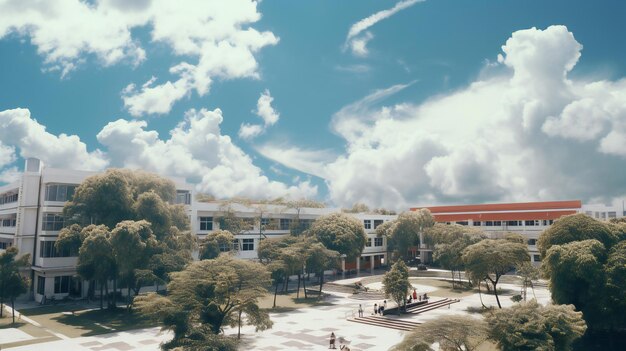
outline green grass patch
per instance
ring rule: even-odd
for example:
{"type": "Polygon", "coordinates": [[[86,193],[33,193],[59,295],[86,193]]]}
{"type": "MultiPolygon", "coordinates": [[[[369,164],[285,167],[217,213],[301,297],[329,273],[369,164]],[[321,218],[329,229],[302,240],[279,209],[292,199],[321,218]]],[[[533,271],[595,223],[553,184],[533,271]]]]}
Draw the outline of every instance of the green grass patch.
{"type": "Polygon", "coordinates": [[[138,313],[134,311],[128,312],[126,309],[106,310],[95,310],[84,312],[80,312],[73,315],[64,314],[56,315],[50,319],[56,322],[69,327],[80,332],[80,336],[89,336],[127,330],[154,327],[158,325],[154,322],[142,316],[138,313]]]}

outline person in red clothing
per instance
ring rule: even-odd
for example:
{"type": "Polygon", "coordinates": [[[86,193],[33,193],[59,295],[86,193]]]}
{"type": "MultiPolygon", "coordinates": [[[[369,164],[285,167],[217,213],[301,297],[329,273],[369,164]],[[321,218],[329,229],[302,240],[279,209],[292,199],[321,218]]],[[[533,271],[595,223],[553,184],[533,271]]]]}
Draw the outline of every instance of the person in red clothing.
{"type": "Polygon", "coordinates": [[[417,300],[417,296],[416,289],[414,289],[413,294],[413,300],[415,301],[417,300]]]}

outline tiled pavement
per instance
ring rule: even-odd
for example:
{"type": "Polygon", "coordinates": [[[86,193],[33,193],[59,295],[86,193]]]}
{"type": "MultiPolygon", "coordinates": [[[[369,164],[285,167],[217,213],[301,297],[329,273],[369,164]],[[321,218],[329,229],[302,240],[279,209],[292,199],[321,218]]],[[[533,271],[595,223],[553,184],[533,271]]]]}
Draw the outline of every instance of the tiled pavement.
{"type": "MultiPolygon", "coordinates": [[[[304,350],[327,350],[330,333],[334,332],[337,337],[337,349],[342,342],[350,347],[352,351],[363,350],[372,351],[387,350],[401,341],[406,332],[351,322],[346,319],[355,315],[360,303],[368,315],[375,303],[380,303],[380,300],[363,301],[350,298],[350,294],[335,293],[324,301],[329,305],[300,309],[279,314],[271,314],[274,328],[261,332],[255,332],[254,327],[242,327],[243,350],[265,350],[269,351],[304,350]]],[[[8,349],[14,351],[57,351],[68,351],[72,350],[85,351],[95,351],[158,350],[160,343],[171,338],[170,333],[160,333],[158,327],[96,336],[57,341],[8,349]]],[[[456,303],[447,308],[439,309],[411,317],[407,320],[421,322],[449,314],[464,314],[469,306],[480,306],[479,296],[476,294],[462,298],[460,303],[456,303]]],[[[540,288],[535,291],[540,304],[549,302],[549,294],[545,288],[540,288]]],[[[485,303],[492,304],[493,296],[483,295],[485,303]]],[[[513,304],[508,297],[502,296],[501,301],[507,305],[513,304]]],[[[423,285],[415,285],[419,292],[430,288],[423,285]]],[[[519,287],[510,285],[511,294],[516,293],[519,287]]],[[[227,329],[226,334],[236,334],[236,329],[227,329]]],[[[502,288],[507,288],[507,284],[502,284],[502,288]]],[[[437,298],[433,294],[430,298],[437,298]]]]}

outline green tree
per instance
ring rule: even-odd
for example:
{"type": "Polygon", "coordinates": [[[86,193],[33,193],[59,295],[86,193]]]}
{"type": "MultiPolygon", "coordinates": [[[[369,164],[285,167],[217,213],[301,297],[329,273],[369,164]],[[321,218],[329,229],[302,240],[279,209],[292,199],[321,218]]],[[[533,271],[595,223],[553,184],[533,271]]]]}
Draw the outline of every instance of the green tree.
{"type": "Polygon", "coordinates": [[[339,252],[328,249],[320,242],[314,241],[308,247],[306,267],[309,271],[315,273],[319,280],[319,292],[318,296],[321,296],[324,280],[324,272],[327,270],[337,268],[339,263],[340,256],[339,252]]]}
{"type": "Polygon", "coordinates": [[[77,254],[84,239],[84,234],[82,234],[82,227],[77,224],[73,224],[68,227],[62,228],[55,243],[55,249],[59,252],[65,251],[73,254],[77,254]]]}
{"type": "Polygon", "coordinates": [[[365,247],[366,235],[362,223],[356,219],[343,213],[335,213],[320,217],[315,221],[309,230],[309,235],[314,237],[327,248],[346,255],[349,260],[354,259],[359,256],[365,247]]]}
{"type": "Polygon", "coordinates": [[[30,255],[27,254],[17,258],[19,252],[17,248],[13,247],[9,247],[2,253],[0,253],[0,316],[1,318],[4,310],[4,302],[8,299],[11,303],[13,322],[15,324],[15,313],[14,304],[15,298],[27,291],[29,284],[29,280],[20,274],[20,269],[24,269],[30,266],[30,255]]]}
{"type": "Polygon", "coordinates": [[[458,279],[461,280],[461,272],[464,268],[464,262],[462,258],[463,251],[469,246],[474,244],[486,238],[486,235],[480,230],[465,226],[457,225],[436,224],[428,228],[424,232],[424,241],[428,244],[435,247],[433,254],[434,261],[451,272],[453,288],[456,286],[455,273],[458,273],[458,279]]]}
{"type": "Polygon", "coordinates": [[[220,253],[226,252],[227,253],[235,251],[233,247],[233,243],[235,239],[234,235],[230,232],[225,230],[216,230],[207,235],[200,245],[200,259],[211,259],[215,258],[220,255],[220,253]]]}
{"type": "Polygon", "coordinates": [[[528,350],[563,351],[571,350],[573,342],[584,334],[587,328],[581,312],[576,312],[573,305],[553,305],[543,306],[538,304],[535,299],[509,308],[496,311],[486,317],[489,328],[489,338],[496,342],[502,351],[521,351],[528,350]]]}
{"type": "Polygon", "coordinates": [[[388,242],[401,258],[405,259],[409,259],[408,253],[409,248],[419,246],[420,242],[420,233],[427,228],[434,225],[434,220],[429,211],[427,210],[422,210],[418,211],[410,211],[401,213],[396,219],[391,231],[390,240],[388,242]]]}
{"type": "Polygon", "coordinates": [[[172,279],[168,285],[168,295],[165,297],[152,293],[138,297],[135,301],[138,310],[143,314],[158,321],[163,327],[174,331],[174,340],[168,345],[173,346],[183,345],[191,339],[196,330],[209,331],[213,334],[219,334],[225,325],[240,325],[244,323],[253,325],[260,331],[272,326],[268,313],[258,308],[258,298],[266,293],[270,280],[270,274],[261,263],[235,259],[227,255],[222,255],[215,259],[194,262],[180,272],[172,273],[172,279]]]}
{"type": "Polygon", "coordinates": [[[419,325],[404,338],[403,342],[397,345],[392,349],[395,351],[432,351],[431,345],[435,343],[439,343],[439,350],[446,351],[471,351],[476,350],[486,341],[488,334],[486,323],[480,319],[474,318],[469,316],[453,315],[446,315],[419,325]]]}
{"type": "Polygon", "coordinates": [[[492,284],[498,307],[502,308],[499,298],[497,289],[497,285],[501,277],[523,262],[530,260],[527,246],[523,244],[506,240],[499,240],[485,239],[466,248],[463,253],[463,260],[465,264],[466,271],[474,282],[479,282],[485,279],[492,284]]]}
{"type": "Polygon", "coordinates": [[[127,286],[127,308],[130,309],[131,299],[131,288],[137,286],[139,282],[144,282],[147,280],[145,271],[148,265],[150,255],[153,253],[156,246],[156,240],[152,232],[151,227],[149,222],[144,220],[140,221],[123,221],[117,224],[111,233],[109,239],[113,257],[117,271],[121,279],[127,286]],[[141,272],[141,279],[137,279],[137,271],[141,272]]]}
{"type": "Polygon", "coordinates": [[[391,297],[396,303],[398,307],[398,314],[400,314],[400,310],[403,305],[405,307],[407,295],[412,287],[409,281],[409,270],[402,260],[398,260],[392,267],[390,271],[386,273],[383,278],[383,290],[387,298],[391,297]]]}
{"type": "MultiPolygon", "coordinates": [[[[77,271],[80,277],[86,280],[92,280],[97,281],[100,285],[100,309],[103,309],[103,288],[107,296],[109,296],[108,289],[108,281],[117,276],[117,268],[111,244],[109,239],[110,235],[109,229],[103,225],[91,225],[85,228],[86,237],[80,247],[77,265],[77,271]]],[[[115,308],[115,300],[112,304],[108,301],[109,308],[115,308]]]]}
{"type": "Polygon", "coordinates": [[[610,343],[617,337],[623,337],[620,331],[626,329],[626,306],[623,302],[625,297],[621,278],[626,246],[622,229],[623,224],[602,222],[581,214],[562,217],[540,235],[538,244],[543,256],[541,269],[544,276],[550,280],[550,288],[554,302],[560,304],[572,304],[582,312],[590,330],[587,335],[603,335],[595,340],[582,340],[583,344],[589,341],[593,344],[598,344],[602,340],[610,343]]]}
{"type": "Polygon", "coordinates": [[[529,286],[533,291],[534,296],[534,288],[533,281],[540,279],[540,270],[527,260],[516,267],[517,274],[522,278],[522,289],[521,293],[523,301],[526,301],[527,297],[527,290],[529,286]]]}
{"type": "Polygon", "coordinates": [[[542,257],[545,257],[546,253],[552,246],[565,244],[576,241],[580,241],[594,239],[600,242],[608,249],[618,242],[619,238],[615,227],[608,223],[601,222],[583,214],[574,214],[576,215],[565,216],[554,222],[554,224],[544,231],[540,236],[537,245],[542,257]]]}

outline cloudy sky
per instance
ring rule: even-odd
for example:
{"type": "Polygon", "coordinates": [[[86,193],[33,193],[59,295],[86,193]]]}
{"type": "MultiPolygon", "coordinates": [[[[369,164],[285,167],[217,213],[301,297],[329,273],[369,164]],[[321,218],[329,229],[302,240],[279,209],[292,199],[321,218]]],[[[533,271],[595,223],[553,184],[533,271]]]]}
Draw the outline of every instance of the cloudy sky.
{"type": "Polygon", "coordinates": [[[516,1],[416,0],[270,1],[64,0],[52,1],[0,0],[0,183],[14,181],[26,157],[40,157],[49,167],[100,170],[110,167],[140,168],[185,178],[200,190],[222,198],[235,196],[313,198],[344,207],[360,201],[371,206],[399,209],[418,205],[571,199],[604,203],[626,198],[626,52],[624,43],[626,3],[622,1],[516,1]]]}

